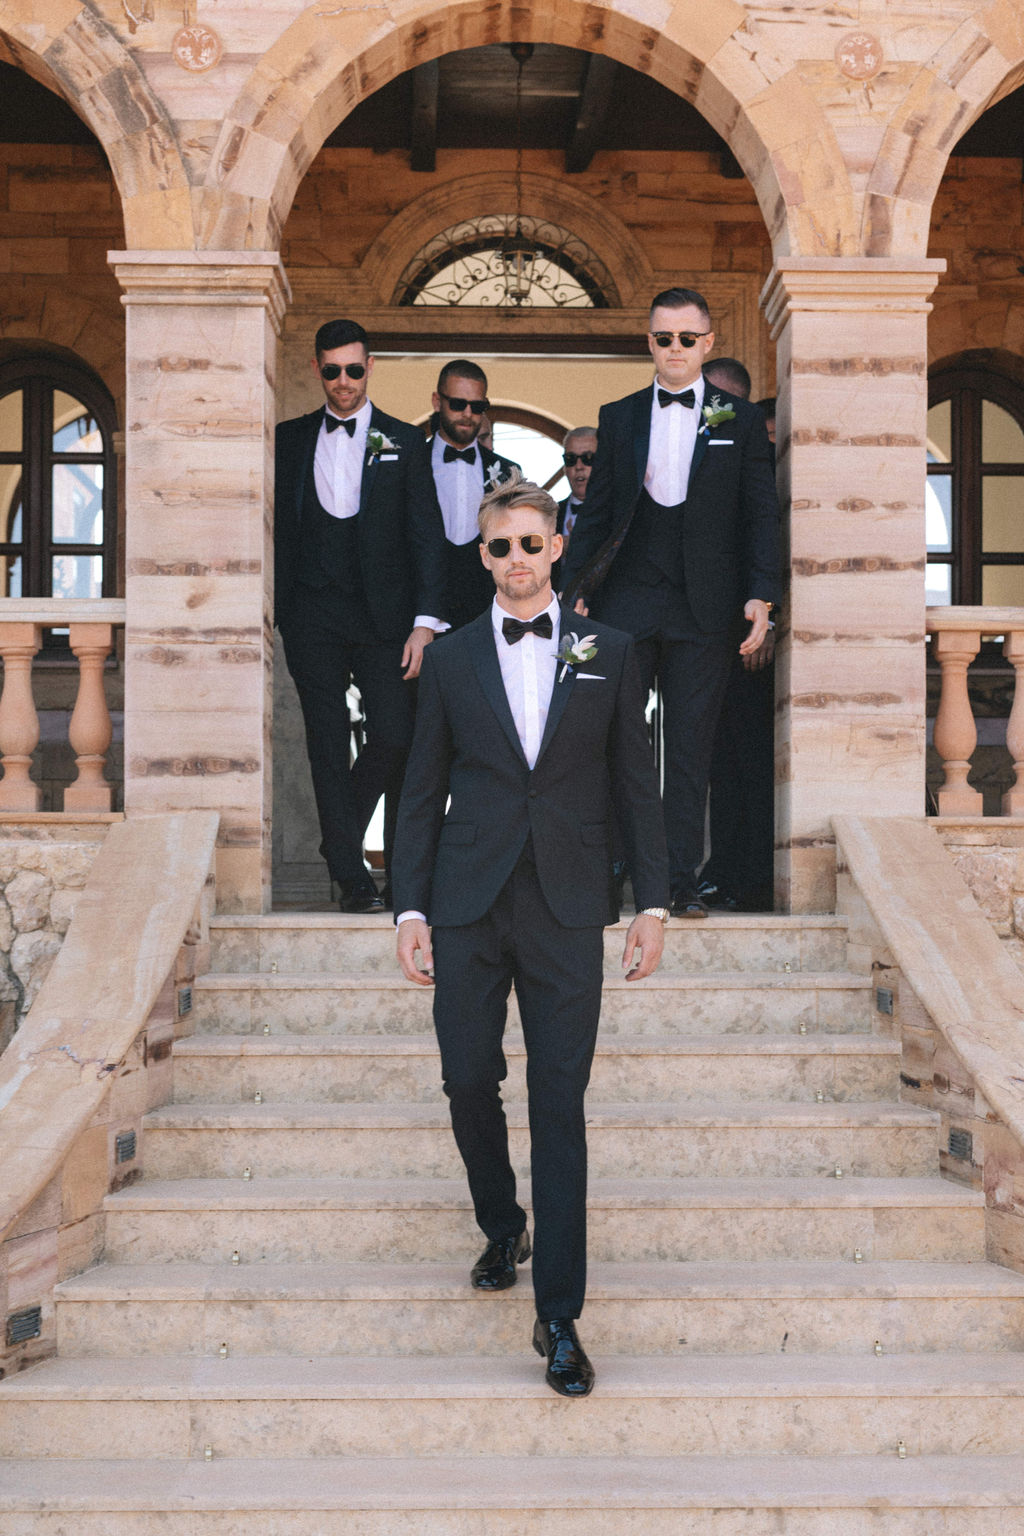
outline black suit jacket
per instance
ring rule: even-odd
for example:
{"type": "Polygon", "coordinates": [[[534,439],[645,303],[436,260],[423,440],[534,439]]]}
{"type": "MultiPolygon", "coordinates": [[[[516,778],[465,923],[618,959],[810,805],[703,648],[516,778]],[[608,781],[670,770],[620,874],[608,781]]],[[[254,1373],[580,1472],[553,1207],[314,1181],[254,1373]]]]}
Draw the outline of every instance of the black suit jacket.
{"type": "MultiPolygon", "coordinates": [[[[619,816],[638,906],[668,906],[668,866],[659,792],[630,637],[617,630],[587,621],[584,632],[596,634],[596,656],[562,677],[559,663],[539,756],[532,772],[524,756],[503,685],[490,612],[427,648],[420,680],[416,729],[401,799],[392,872],[395,911],[422,910],[432,925],[459,926],[479,919],[493,904],[531,835],[538,878],[555,919],[565,926],[604,926],[618,916],[611,864],[610,803],[619,816]]],[[[563,611],[560,629],[580,631],[580,620],[563,611]]]]}
{"type": "MultiPolygon", "coordinates": [[[[723,630],[742,618],[744,604],[753,597],[778,604],[781,596],[779,566],[779,511],[768,437],[761,409],[723,390],[705,387],[705,405],[715,395],[735,412],[735,418],[698,435],[692,459],[683,519],[682,544],[686,591],[695,619],[705,631],[723,630]]],[[[601,408],[598,429],[598,446],[583,507],[574,527],[569,550],[562,563],[562,592],[566,601],[593,594],[607,577],[630,526],[643,486],[648,457],[653,386],[601,408]]]]}
{"type": "MultiPolygon", "coordinates": [[[[379,432],[398,446],[397,458],[375,457],[368,447],[362,475],[358,543],[365,594],[378,640],[406,639],[418,614],[444,620],[446,570],[444,529],[421,430],[373,407],[369,433],[379,432]]],[[[296,615],[296,589],[303,535],[302,520],[304,492],[324,411],[320,410],[280,423],[277,429],[275,467],[275,614],[278,625],[285,625],[296,615]]]]}

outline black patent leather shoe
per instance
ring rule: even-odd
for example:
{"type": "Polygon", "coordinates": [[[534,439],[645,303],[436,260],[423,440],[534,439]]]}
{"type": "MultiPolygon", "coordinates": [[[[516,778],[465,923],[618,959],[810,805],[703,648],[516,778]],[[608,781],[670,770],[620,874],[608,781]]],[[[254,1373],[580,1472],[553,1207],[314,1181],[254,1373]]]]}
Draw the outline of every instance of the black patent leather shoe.
{"type": "Polygon", "coordinates": [[[471,1270],[471,1283],[474,1288],[489,1291],[503,1290],[516,1284],[517,1276],[516,1266],[530,1257],[532,1250],[528,1234],[525,1229],[514,1238],[491,1241],[471,1270]]]}
{"type": "Polygon", "coordinates": [[[573,1319],[556,1319],[545,1322],[537,1318],[533,1333],[533,1344],[538,1354],[547,1358],[546,1382],[559,1394],[569,1397],[581,1397],[591,1393],[595,1380],[594,1369],[579,1340],[573,1319]]]}
{"type": "Polygon", "coordinates": [[[699,919],[708,917],[708,906],[696,891],[675,891],[671,898],[671,912],[673,916],[691,919],[699,919]]]}
{"type": "Polygon", "coordinates": [[[339,896],[338,904],[340,912],[349,914],[380,913],[385,911],[384,903],[372,882],[365,884],[356,884],[352,882],[338,882],[339,896]]]}

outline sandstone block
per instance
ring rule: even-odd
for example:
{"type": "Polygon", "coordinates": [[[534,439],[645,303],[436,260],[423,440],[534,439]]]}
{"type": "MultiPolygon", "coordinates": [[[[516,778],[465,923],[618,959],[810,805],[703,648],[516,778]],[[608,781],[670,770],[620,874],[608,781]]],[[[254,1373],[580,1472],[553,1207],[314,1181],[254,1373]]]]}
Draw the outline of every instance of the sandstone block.
{"type": "Polygon", "coordinates": [[[5,894],[14,928],[19,935],[35,932],[48,923],[49,907],[53,889],[51,882],[41,873],[26,870],[18,874],[8,883],[5,894]]]}

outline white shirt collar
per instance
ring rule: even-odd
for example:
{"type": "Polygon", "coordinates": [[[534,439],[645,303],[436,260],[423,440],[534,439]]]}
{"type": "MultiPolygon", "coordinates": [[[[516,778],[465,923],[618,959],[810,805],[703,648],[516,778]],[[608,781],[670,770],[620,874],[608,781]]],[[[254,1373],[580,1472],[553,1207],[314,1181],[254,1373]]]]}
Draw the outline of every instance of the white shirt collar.
{"type": "Polygon", "coordinates": [[[356,420],[356,431],[360,430],[367,424],[372,413],[372,403],[368,396],[358,411],[352,416],[345,418],[338,417],[325,402],[325,418],[329,416],[338,421],[356,420]]]}
{"type": "Polygon", "coordinates": [[[656,373],[653,386],[655,404],[658,404],[658,390],[664,390],[668,393],[676,395],[685,393],[686,389],[692,389],[694,393],[695,407],[699,409],[703,402],[705,390],[705,379],[702,371],[693,382],[681,389],[671,389],[660,381],[656,373]]]}
{"type": "MultiPolygon", "coordinates": [[[[516,617],[501,605],[497,594],[492,603],[491,617],[493,630],[496,636],[502,636],[502,623],[505,617],[516,617]]],[[[531,616],[531,619],[539,617],[540,613],[547,612],[551,615],[552,623],[553,637],[557,639],[560,628],[560,607],[557,595],[553,595],[550,604],[536,614],[531,616]]]]}

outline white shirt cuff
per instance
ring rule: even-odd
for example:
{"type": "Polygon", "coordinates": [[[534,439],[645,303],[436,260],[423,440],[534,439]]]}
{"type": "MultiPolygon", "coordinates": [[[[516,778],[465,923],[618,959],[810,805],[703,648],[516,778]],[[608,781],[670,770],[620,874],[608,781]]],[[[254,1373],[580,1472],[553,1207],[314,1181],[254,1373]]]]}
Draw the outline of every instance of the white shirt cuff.
{"type": "Polygon", "coordinates": [[[406,920],[418,920],[426,922],[425,914],[413,909],[404,911],[396,917],[396,927],[406,920]]]}
{"type": "Polygon", "coordinates": [[[414,627],[425,627],[429,628],[438,634],[446,632],[452,626],[447,622],[441,621],[431,616],[417,615],[414,620],[414,627]]]}

